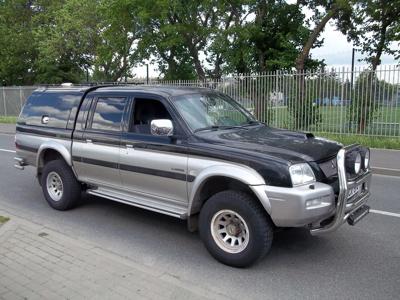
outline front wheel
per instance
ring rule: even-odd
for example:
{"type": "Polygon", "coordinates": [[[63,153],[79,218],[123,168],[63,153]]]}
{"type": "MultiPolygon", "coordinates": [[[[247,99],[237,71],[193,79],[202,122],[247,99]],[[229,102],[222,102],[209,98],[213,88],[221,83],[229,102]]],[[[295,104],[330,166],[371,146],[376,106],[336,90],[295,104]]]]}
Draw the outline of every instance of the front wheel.
{"type": "Polygon", "coordinates": [[[76,179],[70,167],[62,160],[54,160],[45,164],[41,177],[41,184],[45,198],[51,207],[58,210],[66,210],[75,206],[78,202],[80,198],[82,189],[80,183],[76,179]]]}
{"type": "Polygon", "coordinates": [[[247,267],[263,257],[271,248],[273,237],[273,226],[269,218],[264,209],[259,202],[247,194],[239,191],[227,190],[218,193],[212,196],[204,205],[200,213],[199,224],[199,229],[200,235],[206,247],[213,257],[224,264],[236,267],[247,267]]]}

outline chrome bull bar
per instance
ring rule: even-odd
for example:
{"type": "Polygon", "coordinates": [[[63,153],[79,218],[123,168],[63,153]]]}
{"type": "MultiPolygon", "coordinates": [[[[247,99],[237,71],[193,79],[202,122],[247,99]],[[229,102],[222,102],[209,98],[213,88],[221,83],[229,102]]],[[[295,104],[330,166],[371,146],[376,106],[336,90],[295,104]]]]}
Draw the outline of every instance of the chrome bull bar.
{"type": "Polygon", "coordinates": [[[339,150],[337,157],[337,163],[339,187],[339,193],[337,199],[335,211],[332,221],[328,224],[323,226],[309,229],[312,235],[318,235],[328,233],[334,231],[339,227],[356,211],[366,203],[370,195],[369,187],[372,173],[368,171],[354,181],[347,181],[345,162],[346,152],[350,149],[354,148],[355,145],[350,145],[339,150]],[[362,194],[357,196],[356,199],[352,199],[352,201],[348,201],[349,190],[361,184],[365,184],[365,190],[362,194]]]}

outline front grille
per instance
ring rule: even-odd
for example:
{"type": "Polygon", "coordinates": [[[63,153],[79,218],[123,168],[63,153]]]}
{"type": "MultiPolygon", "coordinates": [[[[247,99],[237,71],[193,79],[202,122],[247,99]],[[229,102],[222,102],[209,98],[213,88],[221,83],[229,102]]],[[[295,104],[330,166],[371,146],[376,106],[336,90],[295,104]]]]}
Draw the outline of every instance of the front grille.
{"type": "Polygon", "coordinates": [[[331,185],[336,196],[339,192],[338,171],[337,165],[337,161],[336,157],[323,162],[321,162],[318,164],[321,171],[325,178],[320,179],[325,183],[331,185]]]}
{"type": "Polygon", "coordinates": [[[329,179],[337,176],[337,162],[336,158],[321,163],[319,163],[319,166],[326,178],[329,179]]]}
{"type": "MultiPolygon", "coordinates": [[[[338,173],[337,158],[335,157],[329,159],[325,161],[319,162],[318,165],[321,171],[325,178],[321,178],[321,181],[328,184],[332,186],[335,194],[338,195],[339,191],[338,173]]],[[[348,182],[356,181],[364,176],[368,171],[368,170],[361,169],[360,174],[351,174],[346,171],[346,177],[348,182]]],[[[347,200],[351,202],[358,197],[357,196],[353,197],[347,200]]],[[[350,150],[354,152],[357,147],[350,150]]]]}

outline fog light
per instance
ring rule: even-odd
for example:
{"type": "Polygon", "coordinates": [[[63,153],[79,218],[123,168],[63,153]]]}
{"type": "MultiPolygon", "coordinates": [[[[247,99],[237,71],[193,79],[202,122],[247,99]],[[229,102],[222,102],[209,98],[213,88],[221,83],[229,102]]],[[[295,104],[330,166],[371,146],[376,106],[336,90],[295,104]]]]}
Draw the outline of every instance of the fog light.
{"type": "Polygon", "coordinates": [[[311,208],[319,206],[322,204],[322,199],[320,198],[316,199],[313,199],[306,201],[306,208],[311,208]]]}

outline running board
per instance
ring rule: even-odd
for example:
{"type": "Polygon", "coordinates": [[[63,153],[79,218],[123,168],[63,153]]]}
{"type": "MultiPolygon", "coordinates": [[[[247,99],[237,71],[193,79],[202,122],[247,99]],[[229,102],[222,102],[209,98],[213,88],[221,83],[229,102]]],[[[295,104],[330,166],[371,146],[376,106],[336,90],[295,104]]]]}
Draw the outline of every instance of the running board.
{"type": "Polygon", "coordinates": [[[104,192],[101,190],[95,189],[97,190],[87,190],[87,193],[96,196],[108,199],[114,201],[137,207],[156,212],[174,217],[181,219],[187,219],[187,214],[185,209],[181,207],[171,207],[171,205],[162,205],[162,208],[158,206],[151,205],[153,201],[150,201],[144,198],[141,199],[132,197],[127,198],[117,195],[111,195],[111,193],[104,192]]]}

